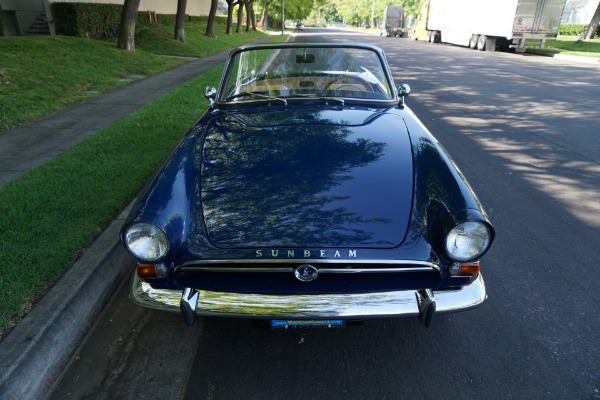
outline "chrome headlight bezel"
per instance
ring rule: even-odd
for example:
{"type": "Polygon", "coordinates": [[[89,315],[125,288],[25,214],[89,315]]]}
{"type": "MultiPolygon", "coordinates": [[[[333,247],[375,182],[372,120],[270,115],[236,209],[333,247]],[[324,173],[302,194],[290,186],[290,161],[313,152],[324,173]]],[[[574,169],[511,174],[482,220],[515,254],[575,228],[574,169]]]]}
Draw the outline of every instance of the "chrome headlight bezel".
{"type": "Polygon", "coordinates": [[[467,221],[458,224],[451,229],[446,236],[444,242],[446,254],[453,260],[465,262],[475,260],[482,256],[488,249],[492,240],[492,233],[490,228],[485,222],[479,221],[467,221]]]}
{"type": "Polygon", "coordinates": [[[155,262],[160,260],[166,256],[170,248],[170,243],[168,237],[164,231],[158,227],[150,223],[144,222],[136,222],[129,226],[126,230],[123,236],[125,245],[132,255],[141,260],[147,262],[155,262]]]}

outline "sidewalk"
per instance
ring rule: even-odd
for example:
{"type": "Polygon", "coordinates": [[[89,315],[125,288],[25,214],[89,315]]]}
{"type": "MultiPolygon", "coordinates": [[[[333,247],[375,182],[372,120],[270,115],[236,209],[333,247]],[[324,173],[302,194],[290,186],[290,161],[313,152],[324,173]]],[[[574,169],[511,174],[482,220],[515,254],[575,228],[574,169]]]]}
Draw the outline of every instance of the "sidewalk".
{"type": "MultiPolygon", "coordinates": [[[[0,399],[42,399],[54,383],[118,285],[132,270],[134,261],[118,240],[120,229],[128,213],[126,209],[100,236],[21,322],[8,335],[0,344],[0,399]]],[[[201,58],[81,102],[18,127],[0,133],[0,186],[23,175],[26,171],[51,159],[80,141],[107,127],[125,116],[201,74],[223,63],[230,49],[201,58]]],[[[270,36],[266,36],[246,44],[256,44],[268,40],[270,36]]]]}

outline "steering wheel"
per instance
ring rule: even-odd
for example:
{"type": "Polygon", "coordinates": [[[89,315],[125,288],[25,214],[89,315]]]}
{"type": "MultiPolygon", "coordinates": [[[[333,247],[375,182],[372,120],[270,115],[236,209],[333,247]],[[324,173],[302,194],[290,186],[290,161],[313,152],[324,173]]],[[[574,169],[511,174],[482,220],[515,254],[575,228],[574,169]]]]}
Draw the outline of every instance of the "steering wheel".
{"type": "MultiPolygon", "coordinates": [[[[345,83],[340,86],[341,87],[336,88],[336,90],[346,90],[348,89],[343,89],[341,88],[349,87],[353,90],[358,91],[364,91],[364,86],[354,83],[345,83]]],[[[350,79],[350,77],[346,75],[342,75],[342,76],[337,77],[332,80],[326,85],[324,89],[327,90],[333,85],[340,81],[344,79],[350,79]]],[[[370,90],[373,91],[372,88],[371,84],[367,82],[366,82],[369,86],[370,90]]]]}
{"type": "MultiPolygon", "coordinates": [[[[362,87],[357,84],[352,84],[348,83],[337,87],[335,90],[346,90],[363,91],[363,87],[362,87]],[[351,89],[346,89],[344,88],[348,87],[351,89]]],[[[328,89],[331,84],[327,86],[326,90],[328,89]]]]}

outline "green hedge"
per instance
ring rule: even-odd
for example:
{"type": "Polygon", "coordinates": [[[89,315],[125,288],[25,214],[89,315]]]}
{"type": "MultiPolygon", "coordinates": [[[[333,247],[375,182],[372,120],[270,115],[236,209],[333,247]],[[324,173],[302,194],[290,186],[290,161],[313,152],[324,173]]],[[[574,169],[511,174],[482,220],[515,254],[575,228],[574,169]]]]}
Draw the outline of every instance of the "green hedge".
{"type": "MultiPolygon", "coordinates": [[[[576,36],[581,36],[587,28],[588,24],[561,24],[559,30],[559,35],[576,36]]],[[[596,31],[596,36],[600,36],[600,25],[596,31]]]]}
{"type": "Polygon", "coordinates": [[[581,24],[561,24],[559,30],[559,34],[561,35],[574,36],[579,36],[584,32],[587,27],[587,25],[581,24]]]}
{"type": "Polygon", "coordinates": [[[61,35],[86,37],[94,37],[113,36],[118,30],[123,5],[108,4],[82,3],[52,3],[52,11],[55,22],[57,33],[61,35]]]}
{"type": "Polygon", "coordinates": [[[3,18],[2,7],[0,4],[0,36],[4,36],[4,23],[3,18]]]}
{"type": "MultiPolygon", "coordinates": [[[[81,3],[52,3],[52,10],[56,25],[57,33],[63,35],[97,38],[104,37],[109,37],[117,34],[119,28],[122,9],[123,5],[113,4],[81,3]]],[[[140,11],[137,16],[136,23],[136,30],[144,29],[151,25],[149,20],[147,11],[140,11]]],[[[156,17],[158,22],[162,23],[175,25],[176,15],[158,14],[156,17]]],[[[186,22],[191,23],[206,24],[209,16],[187,16],[186,22]]],[[[216,20],[217,24],[226,24],[227,16],[218,16],[216,20]]],[[[152,13],[152,21],[154,21],[154,13],[152,13]]]]}
{"type": "MultiPolygon", "coordinates": [[[[176,19],[176,14],[157,14],[157,21],[160,23],[175,25],[176,19]]],[[[136,23],[136,27],[140,26],[141,27],[149,26],[150,24],[148,16],[147,11],[138,12],[136,23]]],[[[186,15],[186,23],[191,23],[203,25],[206,25],[208,20],[208,16],[194,16],[186,15]]],[[[215,23],[221,25],[226,25],[227,20],[227,16],[216,16],[215,23]]],[[[154,21],[154,15],[152,12],[152,21],[154,21]]]]}

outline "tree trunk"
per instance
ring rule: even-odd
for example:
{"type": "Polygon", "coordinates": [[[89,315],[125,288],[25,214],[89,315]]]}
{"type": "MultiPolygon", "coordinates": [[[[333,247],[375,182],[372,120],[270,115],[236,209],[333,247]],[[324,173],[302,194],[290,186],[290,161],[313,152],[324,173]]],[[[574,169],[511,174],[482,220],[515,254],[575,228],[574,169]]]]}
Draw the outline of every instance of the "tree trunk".
{"type": "Polygon", "coordinates": [[[211,0],[211,7],[207,24],[206,36],[215,38],[216,36],[214,32],[214,29],[216,14],[218,4],[218,0],[211,0]]]}
{"type": "Polygon", "coordinates": [[[237,33],[242,33],[243,31],[243,13],[245,2],[241,1],[238,1],[238,13],[237,18],[238,16],[237,29],[237,33]]]}
{"type": "Polygon", "coordinates": [[[231,35],[232,33],[233,16],[234,0],[225,0],[227,1],[228,9],[227,26],[226,30],[226,34],[231,35]]]}
{"type": "Polygon", "coordinates": [[[245,3],[246,15],[246,33],[251,32],[251,23],[252,25],[251,10],[250,1],[246,1],[245,3]]]}
{"type": "Polygon", "coordinates": [[[135,27],[137,14],[140,2],[140,0],[125,0],[121,15],[121,21],[119,31],[119,36],[117,44],[117,48],[129,51],[135,51],[135,27]]]}
{"type": "Polygon", "coordinates": [[[271,0],[267,1],[263,9],[260,20],[260,26],[262,30],[265,30],[266,28],[267,13],[267,9],[271,2],[271,0]]]}
{"type": "Polygon", "coordinates": [[[256,16],[254,10],[254,0],[251,0],[249,3],[250,11],[250,15],[251,27],[252,31],[256,31],[256,16]]]}
{"type": "Polygon", "coordinates": [[[582,35],[580,40],[589,40],[594,38],[595,33],[598,28],[600,21],[600,1],[594,13],[591,21],[584,33],[582,35]]]}
{"type": "Polygon", "coordinates": [[[175,26],[174,38],[186,44],[184,27],[185,23],[185,18],[186,6],[187,0],[178,0],[177,5],[176,23],[175,26]]]}

